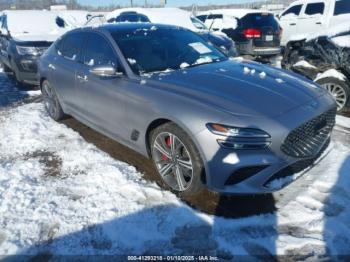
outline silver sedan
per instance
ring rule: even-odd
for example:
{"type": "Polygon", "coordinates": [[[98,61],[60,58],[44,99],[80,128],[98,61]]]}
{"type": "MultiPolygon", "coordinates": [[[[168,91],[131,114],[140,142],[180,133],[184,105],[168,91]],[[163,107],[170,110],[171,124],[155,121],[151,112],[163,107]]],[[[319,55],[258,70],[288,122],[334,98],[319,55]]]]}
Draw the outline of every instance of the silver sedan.
{"type": "Polygon", "coordinates": [[[41,58],[39,66],[41,88],[49,114],[55,120],[71,115],[88,126],[152,159],[165,186],[179,194],[190,195],[198,193],[204,186],[216,192],[246,194],[272,192],[286,185],[293,174],[310,166],[327,147],[335,121],[336,105],[333,98],[323,89],[306,79],[287,72],[252,62],[230,59],[200,36],[185,29],[165,25],[130,23],[73,30],[54,43],[41,58]]]}

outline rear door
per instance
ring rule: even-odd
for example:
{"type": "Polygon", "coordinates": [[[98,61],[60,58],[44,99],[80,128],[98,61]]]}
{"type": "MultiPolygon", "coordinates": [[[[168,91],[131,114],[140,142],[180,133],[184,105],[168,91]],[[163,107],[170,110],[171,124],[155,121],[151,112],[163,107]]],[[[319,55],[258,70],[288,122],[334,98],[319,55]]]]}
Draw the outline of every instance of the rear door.
{"type": "Polygon", "coordinates": [[[313,34],[318,32],[323,29],[326,25],[327,20],[326,17],[328,12],[329,4],[329,0],[328,2],[317,0],[315,1],[311,1],[306,4],[301,16],[300,17],[297,23],[297,30],[299,35],[300,33],[300,36],[308,36],[309,34],[313,34]]]}
{"type": "Polygon", "coordinates": [[[111,77],[102,77],[89,73],[91,69],[98,66],[111,66],[117,69],[119,64],[117,55],[109,40],[103,34],[96,32],[89,32],[86,44],[83,49],[83,62],[78,68],[76,76],[77,87],[79,95],[83,102],[83,109],[80,118],[86,121],[103,133],[119,140],[126,140],[127,136],[126,132],[127,128],[125,104],[125,99],[123,89],[127,84],[127,79],[125,76],[111,77]]]}
{"type": "Polygon", "coordinates": [[[281,45],[286,45],[289,41],[297,32],[297,26],[298,18],[300,17],[302,8],[304,6],[301,4],[297,4],[291,6],[280,15],[279,22],[283,30],[281,42],[281,45]]]}

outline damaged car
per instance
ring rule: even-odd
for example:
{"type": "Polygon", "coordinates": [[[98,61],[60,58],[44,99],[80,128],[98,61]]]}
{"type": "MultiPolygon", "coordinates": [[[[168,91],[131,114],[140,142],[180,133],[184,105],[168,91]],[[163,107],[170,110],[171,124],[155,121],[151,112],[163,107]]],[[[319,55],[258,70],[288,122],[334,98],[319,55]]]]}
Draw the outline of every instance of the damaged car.
{"type": "Polygon", "coordinates": [[[319,84],[330,92],[333,96],[337,103],[337,109],[339,113],[349,107],[350,83],[350,28],[349,23],[333,27],[318,35],[311,35],[306,39],[289,42],[286,48],[283,60],[283,66],[286,68],[305,76],[319,84]]]}
{"type": "Polygon", "coordinates": [[[5,72],[12,75],[17,84],[25,84],[38,85],[37,71],[37,61],[47,48],[60,36],[67,31],[66,22],[55,13],[48,11],[11,11],[13,10],[0,12],[0,61],[5,72]]]}

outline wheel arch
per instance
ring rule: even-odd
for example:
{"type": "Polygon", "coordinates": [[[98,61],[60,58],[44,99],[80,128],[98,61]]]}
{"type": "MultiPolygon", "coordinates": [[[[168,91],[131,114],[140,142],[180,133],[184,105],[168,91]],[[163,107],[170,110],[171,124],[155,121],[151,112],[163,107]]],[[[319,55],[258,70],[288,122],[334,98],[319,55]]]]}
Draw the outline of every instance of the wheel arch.
{"type": "Polygon", "coordinates": [[[162,117],[154,120],[149,124],[145,133],[145,142],[146,146],[147,154],[150,159],[152,158],[150,146],[150,135],[152,131],[158,127],[167,123],[173,123],[175,124],[185,132],[191,139],[199,153],[204,165],[204,171],[202,175],[202,181],[205,185],[207,181],[207,174],[206,170],[208,170],[207,162],[204,154],[197,140],[186,126],[180,121],[178,121],[169,117],[162,117]]]}

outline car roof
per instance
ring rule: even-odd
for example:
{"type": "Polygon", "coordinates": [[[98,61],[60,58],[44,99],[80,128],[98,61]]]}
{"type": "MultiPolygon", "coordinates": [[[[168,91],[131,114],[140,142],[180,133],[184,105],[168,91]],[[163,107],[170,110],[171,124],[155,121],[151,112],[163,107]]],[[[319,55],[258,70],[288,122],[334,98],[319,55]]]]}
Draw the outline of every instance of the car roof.
{"type": "Polygon", "coordinates": [[[140,8],[125,8],[117,9],[111,12],[106,15],[106,19],[108,20],[116,17],[127,12],[132,12],[147,16],[152,23],[165,24],[180,26],[194,31],[198,30],[193,24],[191,20],[192,15],[191,12],[177,8],[140,8]]]}
{"type": "Polygon", "coordinates": [[[272,15],[272,12],[263,10],[255,9],[218,9],[214,10],[210,10],[198,13],[197,16],[202,15],[223,15],[232,16],[237,18],[241,18],[248,14],[255,13],[271,13],[272,15]]]}
{"type": "Polygon", "coordinates": [[[85,27],[79,28],[72,31],[87,30],[106,30],[110,32],[111,33],[120,31],[131,31],[140,29],[149,30],[156,28],[157,29],[187,29],[178,26],[170,25],[159,24],[153,23],[149,23],[129,22],[127,23],[117,23],[105,24],[95,27],[85,27]]]}

